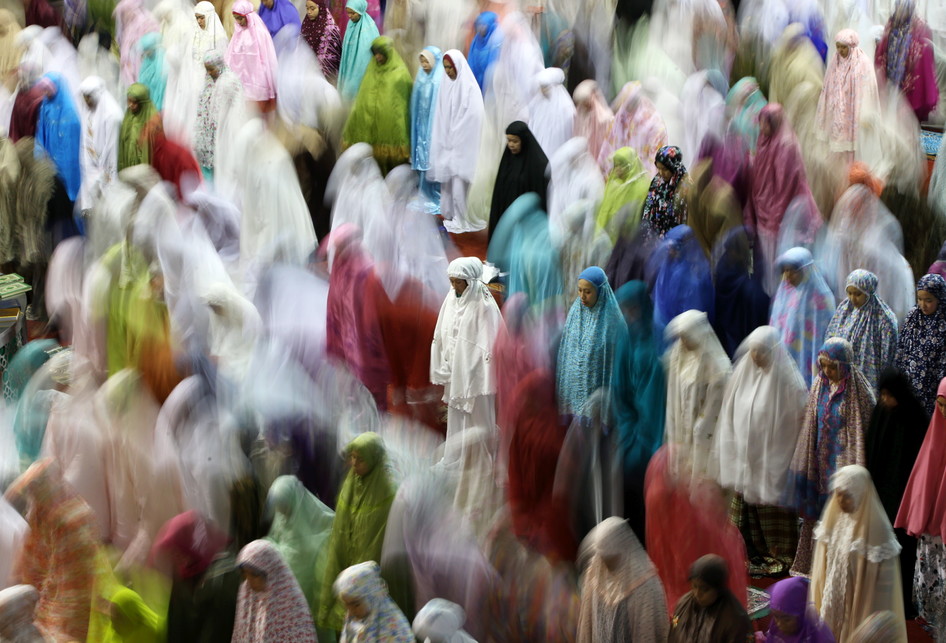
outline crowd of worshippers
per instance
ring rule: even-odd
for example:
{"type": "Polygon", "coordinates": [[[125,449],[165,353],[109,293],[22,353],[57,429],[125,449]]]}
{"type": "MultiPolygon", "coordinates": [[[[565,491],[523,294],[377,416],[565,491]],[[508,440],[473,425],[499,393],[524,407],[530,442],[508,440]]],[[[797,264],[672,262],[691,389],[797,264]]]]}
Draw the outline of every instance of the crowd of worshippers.
{"type": "Polygon", "coordinates": [[[813,0],[535,0],[213,0],[6,1],[0,7],[0,270],[21,275],[33,289],[0,349],[0,641],[25,642],[591,642],[906,641],[909,619],[946,633],[946,247],[946,149],[930,164],[923,149],[946,113],[946,27],[932,2],[845,3],[813,0]],[[750,577],[780,579],[768,588],[769,621],[762,625],[750,577]]]}

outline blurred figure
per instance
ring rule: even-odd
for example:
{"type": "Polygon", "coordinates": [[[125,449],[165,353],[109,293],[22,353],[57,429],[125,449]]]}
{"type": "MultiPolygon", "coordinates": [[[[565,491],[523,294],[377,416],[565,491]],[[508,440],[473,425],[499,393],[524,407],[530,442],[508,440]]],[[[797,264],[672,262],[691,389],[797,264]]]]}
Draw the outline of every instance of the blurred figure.
{"type": "Polygon", "coordinates": [[[767,102],[765,97],[760,90],[756,79],[751,77],[744,77],[735,83],[729,91],[726,98],[726,111],[729,121],[728,132],[736,134],[750,153],[755,153],[759,137],[759,114],[767,102]]]}
{"type": "Polygon", "coordinates": [[[916,284],[916,304],[906,317],[900,328],[896,359],[896,366],[905,372],[910,380],[914,393],[928,414],[933,414],[940,380],[946,375],[946,309],[946,281],[940,275],[925,275],[916,284]]]}
{"type": "Polygon", "coordinates": [[[572,138],[574,134],[575,106],[564,86],[565,76],[561,69],[551,67],[539,72],[535,78],[538,90],[533,96],[528,106],[529,118],[529,127],[547,157],[553,156],[564,143],[572,138]]]}
{"type": "Polygon", "coordinates": [[[662,341],[664,330],[673,319],[687,311],[702,311],[711,324],[714,317],[714,291],[710,265],[691,228],[685,225],[679,225],[671,229],[662,240],[649,261],[656,278],[652,293],[654,304],[654,325],[657,335],[662,341]]]}
{"type": "Polygon", "coordinates": [[[598,158],[599,166],[606,168],[609,159],[614,152],[624,147],[629,147],[635,150],[651,177],[656,173],[655,155],[668,144],[668,132],[663,118],[652,101],[647,97],[640,82],[634,81],[624,86],[612,103],[614,118],[606,140],[602,145],[598,158]]]}
{"type": "Polygon", "coordinates": [[[277,57],[271,36],[265,24],[255,10],[249,0],[237,0],[233,3],[232,12],[236,25],[225,56],[225,62],[241,81],[246,99],[256,103],[262,112],[269,112],[275,109],[277,65],[277,57]]]}
{"type": "Polygon", "coordinates": [[[725,488],[737,492],[730,513],[746,541],[751,575],[777,575],[783,573],[790,567],[797,545],[797,515],[779,507],[787,480],[789,467],[804,417],[807,390],[794,362],[781,342],[778,330],[770,326],[760,326],[748,336],[736,352],[733,371],[725,392],[716,429],[719,461],[719,483],[725,488]]]}
{"type": "Polygon", "coordinates": [[[443,401],[447,404],[447,441],[468,429],[476,427],[491,432],[495,430],[495,382],[490,363],[494,341],[503,323],[499,309],[487,286],[481,281],[483,274],[483,262],[475,257],[465,257],[453,260],[448,267],[452,290],[447,294],[440,311],[431,349],[430,379],[433,384],[444,385],[443,401]]]}
{"type": "Polygon", "coordinates": [[[798,247],[787,251],[775,263],[775,269],[782,271],[782,280],[772,301],[772,307],[769,323],[780,331],[783,342],[794,359],[807,387],[811,384],[812,378],[818,367],[817,354],[821,347],[824,335],[835,309],[834,298],[811,254],[807,249],[798,247]]]}
{"type": "Polygon", "coordinates": [[[240,587],[232,643],[316,643],[317,639],[309,607],[292,573],[274,546],[266,541],[258,540],[250,543],[243,548],[237,558],[237,565],[244,577],[240,587]]]}
{"type": "Polygon", "coordinates": [[[745,226],[738,226],[725,233],[712,251],[714,294],[714,329],[728,355],[732,357],[743,340],[755,329],[769,323],[770,299],[763,286],[762,273],[757,251],[753,247],[745,226]]]}
{"type": "Polygon", "coordinates": [[[123,116],[123,111],[114,98],[107,90],[103,79],[97,76],[92,76],[85,79],[79,87],[79,92],[84,99],[83,120],[80,154],[82,181],[79,196],[79,208],[83,211],[91,210],[102,196],[105,190],[112,182],[117,180],[119,137],[123,116]]]}
{"type": "Polygon", "coordinates": [[[351,466],[346,476],[336,502],[336,513],[331,536],[328,543],[328,557],[324,576],[321,581],[320,606],[317,622],[320,627],[341,631],[346,620],[345,613],[346,606],[333,588],[337,577],[344,569],[356,564],[380,559],[389,511],[397,490],[390,473],[384,444],[379,434],[368,432],[360,435],[350,442],[345,451],[351,466]]]}
{"type": "Polygon", "coordinates": [[[340,573],[332,586],[339,599],[345,605],[346,613],[345,622],[341,632],[340,643],[382,642],[389,643],[415,643],[416,639],[407,620],[390,597],[380,574],[380,568],[375,561],[368,561],[347,568],[340,573]]]}
{"type": "Polygon", "coordinates": [[[666,339],[670,345],[665,358],[667,374],[667,408],[665,437],[666,443],[675,445],[675,455],[687,459],[694,481],[705,477],[716,481],[719,474],[717,423],[731,369],[731,364],[712,330],[705,313],[689,309],[676,317],[666,326],[666,339]]]}
{"type": "Polygon", "coordinates": [[[859,36],[854,29],[845,29],[838,33],[835,39],[837,51],[830,57],[818,106],[817,117],[822,138],[828,143],[828,149],[841,160],[850,163],[855,157],[855,147],[862,108],[877,109],[879,104],[875,75],[869,57],[859,46],[859,36]]]}
{"type": "Polygon", "coordinates": [[[259,9],[259,16],[269,32],[271,37],[275,38],[277,33],[284,27],[288,25],[301,25],[300,17],[296,8],[290,0],[262,0],[259,9]]]}
{"type": "Polygon", "coordinates": [[[641,223],[650,234],[661,239],[673,228],[685,223],[687,219],[686,197],[689,187],[689,179],[680,148],[673,146],[664,146],[659,149],[654,157],[657,174],[652,180],[641,218],[641,223]]]}
{"type": "Polygon", "coordinates": [[[160,616],[151,609],[137,593],[129,589],[122,587],[113,593],[108,600],[110,624],[108,641],[121,642],[159,643],[165,640],[164,624],[160,616]]]}
{"type": "Polygon", "coordinates": [[[539,208],[547,211],[548,167],[548,159],[542,148],[527,125],[521,121],[514,121],[506,127],[506,143],[497,173],[491,201],[489,220],[489,235],[491,239],[505,211],[522,195],[533,192],[539,196],[539,208]]]}
{"type": "Polygon", "coordinates": [[[946,453],[946,377],[939,384],[933,413],[922,444],[903,494],[903,498],[894,525],[917,539],[915,570],[912,579],[912,594],[918,615],[942,632],[945,625],[943,621],[942,595],[939,589],[946,571],[942,562],[946,556],[946,547],[943,543],[943,537],[946,533],[946,518],[943,511],[944,503],[943,469],[941,464],[946,453]]]}
{"type": "MultiPolygon", "coordinates": [[[[835,638],[828,626],[823,622],[811,603],[809,596],[809,580],[804,578],[796,577],[779,581],[770,588],[770,609],[772,613],[772,619],[764,639],[765,643],[778,643],[782,641],[803,641],[809,643],[835,643],[835,638]]],[[[760,641],[758,633],[756,640],[760,641]]]]}
{"type": "Polygon", "coordinates": [[[305,0],[306,13],[301,26],[301,36],[316,55],[323,74],[329,81],[335,82],[338,76],[341,53],[341,33],[329,9],[327,0],[305,0]]]}
{"type": "Polygon", "coordinates": [[[576,108],[576,114],[574,124],[574,134],[585,138],[588,142],[589,152],[596,161],[601,158],[600,152],[604,144],[615,117],[602,92],[594,80],[584,80],[574,89],[573,98],[576,108]]]}
{"type": "Polygon", "coordinates": [[[708,643],[722,641],[745,641],[751,636],[752,625],[744,608],[726,586],[729,574],[726,560],[714,553],[698,558],[692,565],[689,575],[691,590],[680,599],[675,608],[667,642],[672,643],[708,643]]]}
{"type": "Polygon", "coordinates": [[[577,278],[578,297],[574,300],[565,323],[558,352],[557,387],[560,414],[567,416],[585,416],[584,404],[599,388],[610,385],[616,345],[627,329],[604,271],[595,265],[584,270],[577,278]]]}
{"type": "Polygon", "coordinates": [[[343,132],[343,146],[347,147],[355,143],[364,142],[372,145],[374,155],[383,176],[395,167],[410,160],[411,152],[410,140],[411,121],[410,108],[412,83],[409,70],[394,47],[393,41],[388,36],[381,36],[372,41],[370,48],[374,58],[369,61],[343,132]]]}
{"type": "Polygon", "coordinates": [[[424,199],[425,210],[431,214],[440,214],[440,184],[428,179],[427,175],[432,165],[430,154],[432,145],[431,140],[437,112],[439,92],[444,74],[443,53],[438,47],[428,46],[419,53],[420,69],[415,78],[410,101],[410,134],[411,138],[410,157],[411,167],[418,172],[421,195],[424,199]]]}
{"type": "Polygon", "coordinates": [[[918,120],[922,123],[936,107],[939,97],[939,92],[936,81],[932,35],[929,27],[916,11],[915,0],[898,0],[876,48],[874,64],[877,69],[878,77],[903,92],[918,120]]]}
{"type": "Polygon", "coordinates": [[[610,160],[611,167],[597,214],[596,225],[607,233],[614,242],[623,234],[633,234],[640,224],[641,212],[649,190],[649,179],[643,164],[633,148],[625,147],[615,151],[610,160]]]}
{"type": "Polygon", "coordinates": [[[168,77],[168,71],[165,61],[165,52],[162,42],[162,38],[160,33],[155,32],[146,34],[139,40],[138,46],[141,52],[141,65],[137,81],[146,86],[149,90],[151,98],[157,110],[162,112],[168,77]]]}
{"type": "Polygon", "coordinates": [[[851,633],[870,615],[877,611],[890,610],[895,614],[898,624],[893,641],[907,641],[898,557],[899,545],[866,469],[858,464],[840,468],[830,479],[832,495],[825,506],[815,537],[817,542],[811,576],[811,599],[824,621],[842,642],[851,640],[851,633]]]}
{"type": "Polygon", "coordinates": [[[119,136],[117,169],[120,171],[131,166],[150,163],[151,157],[151,143],[142,136],[145,130],[145,126],[154,118],[158,111],[152,100],[148,87],[140,83],[134,83],[127,89],[127,107],[122,122],[119,136]]]}
{"type": "Polygon", "coordinates": [[[851,634],[850,643],[883,643],[896,640],[902,633],[902,620],[892,611],[887,610],[876,612],[863,621],[859,627],[851,634]]]}
{"type": "MultiPolygon", "coordinates": [[[[879,497],[892,524],[896,521],[898,511],[904,499],[905,492],[931,419],[914,395],[909,380],[903,372],[894,368],[888,368],[880,373],[878,384],[878,402],[872,414],[866,440],[867,454],[866,466],[872,477],[879,497]]],[[[912,598],[912,593],[917,546],[917,540],[900,526],[896,525],[895,533],[902,548],[900,554],[901,578],[905,610],[909,618],[916,614],[912,598]]]]}
{"type": "Polygon", "coordinates": [[[626,641],[649,641],[654,643],[666,641],[668,626],[668,618],[663,588],[656,570],[634,533],[624,520],[611,516],[599,524],[584,538],[579,556],[581,603],[577,641],[581,643],[614,643],[626,641]]]}
{"type": "Polygon", "coordinates": [[[435,598],[430,601],[418,612],[412,624],[412,630],[416,637],[430,643],[476,643],[475,639],[462,629],[466,616],[464,609],[456,604],[440,598],[435,598]]]}
{"type": "Polygon", "coordinates": [[[175,517],[166,523],[156,537],[151,556],[160,569],[167,569],[172,582],[166,628],[168,640],[193,640],[202,643],[227,643],[232,639],[241,574],[236,565],[235,554],[226,550],[228,535],[192,510],[175,517]]]}
{"type": "Polygon", "coordinates": [[[454,49],[446,52],[442,57],[445,79],[441,80],[433,118],[429,152],[430,164],[429,179],[440,184],[440,212],[444,219],[444,226],[449,232],[462,233],[482,229],[482,225],[477,225],[467,217],[468,193],[478,166],[481,131],[485,114],[482,96],[469,65],[460,51],[454,49]]]}
{"type": "Polygon", "coordinates": [[[885,302],[876,295],[878,281],[876,275],[865,270],[854,270],[847,278],[846,290],[847,296],[839,305],[826,331],[825,338],[841,337],[849,341],[854,349],[855,362],[872,387],[876,388],[881,371],[893,364],[896,355],[897,339],[897,319],[885,302]]]}
{"type": "Polygon", "coordinates": [[[31,585],[15,585],[0,591],[0,636],[2,640],[18,643],[46,643],[48,640],[34,623],[35,610],[40,598],[39,592],[31,585]]]}
{"type": "Polygon", "coordinates": [[[39,80],[39,84],[44,90],[45,96],[39,108],[36,129],[36,142],[38,155],[47,157],[52,161],[65,188],[68,198],[73,203],[77,200],[82,179],[80,169],[80,150],[82,126],[71,89],[65,77],[57,73],[49,73],[39,80]]]}
{"type": "Polygon", "coordinates": [[[115,21],[115,31],[121,67],[121,87],[129,87],[138,80],[141,63],[141,53],[138,43],[143,36],[149,33],[160,31],[160,26],[150,10],[145,4],[143,0],[120,0],[115,6],[113,14],[115,21]]]}
{"type": "Polygon", "coordinates": [[[866,462],[865,443],[866,428],[875,404],[873,389],[854,362],[853,348],[846,339],[833,338],[825,341],[818,355],[819,373],[812,384],[807,403],[804,422],[790,467],[787,493],[789,501],[803,520],[799,537],[799,544],[791,572],[797,575],[808,574],[811,566],[816,523],[829,498],[831,477],[841,468],[853,464],[861,465],[866,462]]]}
{"type": "Polygon", "coordinates": [[[374,19],[368,13],[368,0],[348,0],[345,6],[349,21],[344,29],[337,85],[343,102],[350,103],[357,98],[362,80],[371,61],[371,45],[380,34],[374,19]]]}
{"type": "Polygon", "coordinates": [[[484,11],[476,19],[474,25],[475,33],[467,55],[471,70],[481,90],[485,93],[487,88],[487,75],[494,63],[498,60],[503,42],[503,32],[500,26],[499,16],[491,11],[484,11]]]}

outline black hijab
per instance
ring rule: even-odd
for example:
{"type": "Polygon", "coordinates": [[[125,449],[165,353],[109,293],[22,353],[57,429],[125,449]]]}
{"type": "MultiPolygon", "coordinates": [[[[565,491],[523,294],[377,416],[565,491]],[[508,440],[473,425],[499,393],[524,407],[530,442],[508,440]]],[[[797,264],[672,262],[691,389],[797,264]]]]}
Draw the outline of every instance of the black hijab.
{"type": "Polygon", "coordinates": [[[915,396],[909,379],[903,371],[895,368],[885,368],[879,377],[878,390],[884,391],[897,400],[897,406],[888,409],[881,403],[877,404],[872,413],[867,434],[867,467],[873,479],[878,494],[891,522],[895,519],[907,483],[930,421],[930,417],[915,396]]]}
{"type": "Polygon", "coordinates": [[[530,192],[538,193],[540,200],[540,209],[547,212],[546,199],[548,181],[546,174],[548,166],[548,159],[526,124],[520,121],[514,121],[506,129],[506,134],[519,136],[522,146],[519,154],[512,154],[507,146],[503,154],[495,182],[491,204],[489,224],[489,235],[491,236],[504,212],[518,197],[530,192]]]}

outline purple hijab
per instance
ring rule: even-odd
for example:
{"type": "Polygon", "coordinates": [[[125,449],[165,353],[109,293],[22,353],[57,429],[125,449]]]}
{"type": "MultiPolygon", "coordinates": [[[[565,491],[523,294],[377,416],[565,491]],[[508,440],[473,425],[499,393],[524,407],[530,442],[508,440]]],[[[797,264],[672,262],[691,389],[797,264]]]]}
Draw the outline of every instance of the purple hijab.
{"type": "Polygon", "coordinates": [[[273,8],[269,8],[262,2],[257,13],[266,26],[271,36],[275,38],[276,34],[287,24],[295,24],[301,27],[301,20],[297,10],[290,0],[274,0],[273,8]]]}
{"type": "Polygon", "coordinates": [[[772,618],[770,626],[765,639],[767,643],[781,642],[788,643],[835,643],[835,638],[828,627],[819,618],[813,606],[809,602],[809,581],[801,577],[794,577],[777,582],[772,586],[770,594],[770,609],[774,612],[779,612],[796,617],[799,621],[800,627],[797,633],[790,635],[786,634],[779,629],[776,619],[772,618]]]}

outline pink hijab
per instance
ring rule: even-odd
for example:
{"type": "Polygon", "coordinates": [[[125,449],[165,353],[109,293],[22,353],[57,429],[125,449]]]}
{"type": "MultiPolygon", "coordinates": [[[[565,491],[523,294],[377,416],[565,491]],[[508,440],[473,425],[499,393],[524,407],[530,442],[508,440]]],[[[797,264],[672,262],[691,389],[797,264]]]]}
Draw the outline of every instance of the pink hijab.
{"type": "Polygon", "coordinates": [[[623,147],[634,148],[651,178],[656,174],[655,155],[660,148],[668,145],[668,135],[664,121],[653,102],[646,96],[640,82],[632,81],[625,85],[613,103],[614,118],[606,140],[602,143],[598,158],[599,167],[610,169],[612,154],[623,147]]]}
{"type": "Polygon", "coordinates": [[[267,28],[249,0],[235,0],[231,12],[245,17],[247,21],[246,28],[236,24],[225,57],[226,64],[242,81],[245,95],[248,100],[261,102],[276,98],[276,86],[277,58],[272,39],[267,28]]]}
{"type": "MultiPolygon", "coordinates": [[[[577,111],[574,123],[574,136],[587,138],[589,152],[593,158],[597,159],[606,140],[615,116],[595,81],[589,79],[581,82],[574,90],[573,97],[577,111]]],[[[601,167],[604,173],[610,172],[611,167],[601,167]]]]}
{"type": "Polygon", "coordinates": [[[750,191],[745,213],[746,225],[753,230],[759,230],[773,236],[778,234],[785,213],[792,201],[798,196],[806,202],[809,215],[808,233],[813,235],[821,225],[820,216],[808,183],[799,143],[784,113],[782,106],[776,103],[770,103],[759,112],[759,121],[762,128],[768,127],[768,133],[760,131],[756,155],[750,167],[750,191]]]}
{"type": "MultiPolygon", "coordinates": [[[[946,471],[946,420],[938,408],[934,408],[933,414],[922,445],[904,493],[902,503],[895,521],[895,527],[905,529],[912,536],[946,536],[946,477],[943,472],[946,471]]],[[[937,397],[946,397],[946,377],[940,383],[937,390],[937,397]]]]}
{"type": "Polygon", "coordinates": [[[872,62],[865,52],[859,48],[859,36],[853,29],[844,29],[838,33],[835,43],[849,47],[849,54],[843,58],[836,52],[830,57],[817,110],[817,122],[823,137],[827,138],[830,151],[853,153],[861,111],[864,105],[878,105],[878,95],[876,79],[872,62]]]}

